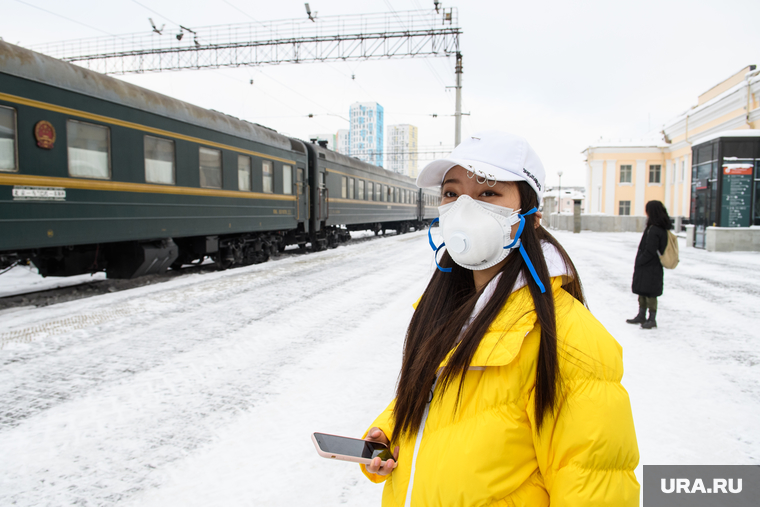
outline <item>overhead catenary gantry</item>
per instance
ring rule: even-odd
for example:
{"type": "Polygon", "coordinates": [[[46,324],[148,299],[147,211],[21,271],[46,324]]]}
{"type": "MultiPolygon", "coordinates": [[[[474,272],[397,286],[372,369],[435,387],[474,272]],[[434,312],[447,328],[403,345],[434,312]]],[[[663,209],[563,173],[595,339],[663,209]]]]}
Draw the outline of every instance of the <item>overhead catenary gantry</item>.
{"type": "Polygon", "coordinates": [[[298,63],[424,57],[456,57],[456,112],[455,144],[459,143],[461,128],[461,74],[460,29],[457,8],[442,9],[437,4],[435,10],[425,10],[355,15],[310,17],[301,19],[190,28],[180,25],[173,30],[164,27],[143,33],[73,40],[35,46],[31,49],[104,74],[122,74],[298,63]]]}

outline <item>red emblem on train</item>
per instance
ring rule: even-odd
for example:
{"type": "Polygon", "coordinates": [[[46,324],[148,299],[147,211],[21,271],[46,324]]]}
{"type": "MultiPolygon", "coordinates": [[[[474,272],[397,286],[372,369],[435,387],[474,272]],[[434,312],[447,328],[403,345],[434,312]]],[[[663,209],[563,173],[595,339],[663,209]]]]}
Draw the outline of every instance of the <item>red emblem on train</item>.
{"type": "Polygon", "coordinates": [[[54,128],[50,122],[43,120],[35,124],[34,132],[37,144],[40,148],[47,149],[51,149],[54,147],[54,143],[56,139],[56,133],[54,128]]]}

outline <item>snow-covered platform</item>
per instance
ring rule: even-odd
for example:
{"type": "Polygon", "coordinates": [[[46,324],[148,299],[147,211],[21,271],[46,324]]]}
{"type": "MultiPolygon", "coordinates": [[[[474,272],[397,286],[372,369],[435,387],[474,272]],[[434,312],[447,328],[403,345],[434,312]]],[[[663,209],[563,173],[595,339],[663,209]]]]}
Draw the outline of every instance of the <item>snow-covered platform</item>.
{"type": "MultiPolygon", "coordinates": [[[[13,308],[0,315],[0,505],[244,506],[249,505],[379,505],[382,487],[366,481],[354,465],[327,461],[317,456],[309,437],[313,430],[358,436],[393,396],[405,330],[415,302],[435,266],[425,232],[371,240],[337,249],[229,271],[182,276],[166,282],[40,308],[13,308]]],[[[579,269],[591,310],[623,346],[626,372],[623,381],[631,396],[643,464],[760,464],[760,333],[760,253],[712,253],[681,247],[681,265],[666,274],[656,330],[646,331],[624,322],[637,311],[636,297],[629,292],[633,261],[640,235],[632,233],[556,233],[579,269]]]]}

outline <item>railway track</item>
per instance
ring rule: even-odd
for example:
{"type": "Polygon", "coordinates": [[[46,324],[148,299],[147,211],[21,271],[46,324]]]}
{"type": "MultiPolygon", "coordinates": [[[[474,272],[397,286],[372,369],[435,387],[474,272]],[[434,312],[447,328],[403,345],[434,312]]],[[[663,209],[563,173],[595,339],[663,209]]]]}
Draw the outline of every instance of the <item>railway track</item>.
{"type": "MultiPolygon", "coordinates": [[[[94,280],[68,286],[21,293],[0,297],[0,312],[10,309],[28,306],[44,307],[51,305],[134,288],[168,281],[180,276],[216,271],[215,265],[211,262],[198,265],[185,265],[180,270],[170,269],[164,273],[148,275],[132,279],[106,279],[94,280]]],[[[376,236],[370,233],[355,233],[354,237],[340,246],[349,246],[353,244],[380,239],[384,236],[376,236]]],[[[294,247],[285,251],[270,259],[272,261],[307,254],[294,247]]]]}

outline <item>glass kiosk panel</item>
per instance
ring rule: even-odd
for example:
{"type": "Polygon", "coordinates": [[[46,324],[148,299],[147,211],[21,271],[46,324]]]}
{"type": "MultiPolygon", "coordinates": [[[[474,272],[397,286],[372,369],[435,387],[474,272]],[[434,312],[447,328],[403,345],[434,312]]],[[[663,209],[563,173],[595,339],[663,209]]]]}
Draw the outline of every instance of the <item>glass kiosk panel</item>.
{"type": "Polygon", "coordinates": [[[755,182],[754,197],[754,219],[753,221],[754,225],[760,225],[760,159],[755,161],[755,177],[754,184],[755,182]]]}
{"type": "Polygon", "coordinates": [[[713,187],[717,186],[711,177],[714,163],[708,162],[698,165],[693,169],[694,187],[694,210],[695,240],[694,247],[699,248],[705,248],[705,235],[706,229],[711,223],[711,198],[714,194],[713,187]]]}

